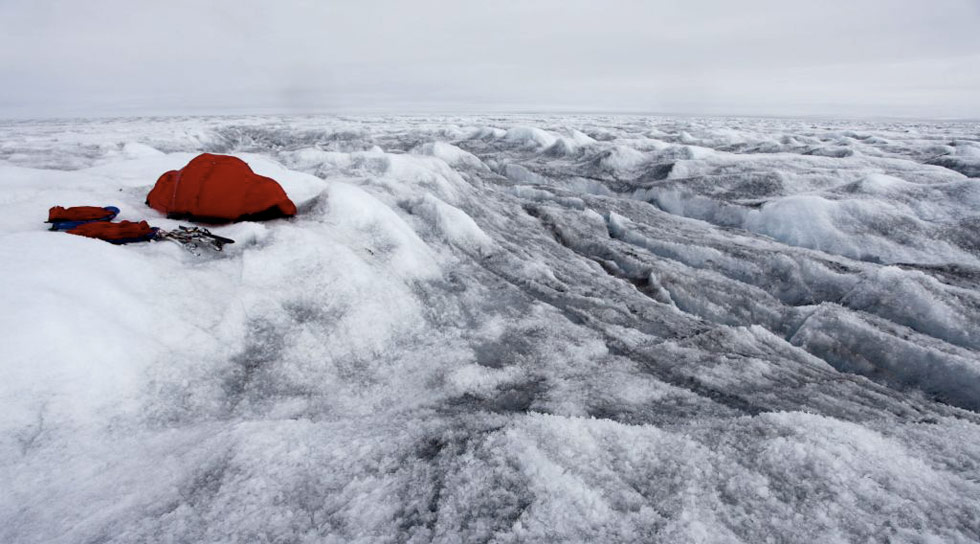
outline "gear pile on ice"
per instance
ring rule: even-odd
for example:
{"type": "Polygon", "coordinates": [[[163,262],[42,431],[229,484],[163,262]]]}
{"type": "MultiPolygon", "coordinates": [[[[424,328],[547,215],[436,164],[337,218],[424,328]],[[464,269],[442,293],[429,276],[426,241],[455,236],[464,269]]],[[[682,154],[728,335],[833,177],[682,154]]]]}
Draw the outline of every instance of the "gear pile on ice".
{"type": "Polygon", "coordinates": [[[176,230],[167,231],[156,227],[152,227],[145,221],[134,222],[130,221],[111,222],[121,210],[111,206],[106,207],[84,206],[66,208],[59,206],[50,208],[48,222],[52,225],[50,230],[63,230],[70,234],[99,239],[118,245],[144,241],[165,240],[174,241],[196,255],[200,255],[202,249],[221,252],[225,244],[234,243],[234,240],[213,234],[205,228],[180,226],[176,230]]]}

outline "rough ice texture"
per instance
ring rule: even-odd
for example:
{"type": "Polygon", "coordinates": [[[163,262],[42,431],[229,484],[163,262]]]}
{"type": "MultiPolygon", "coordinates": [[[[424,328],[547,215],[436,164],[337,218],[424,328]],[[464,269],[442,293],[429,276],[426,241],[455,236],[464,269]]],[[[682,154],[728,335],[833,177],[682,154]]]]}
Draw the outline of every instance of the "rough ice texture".
{"type": "Polygon", "coordinates": [[[0,124],[0,542],[977,542],[980,530],[980,126],[975,124],[664,118],[499,116],[406,118],[196,118],[0,124]],[[278,178],[301,210],[295,219],[214,227],[237,242],[219,256],[197,257],[163,241],[122,247],[45,230],[41,222],[52,205],[115,205],[123,218],[170,228],[177,224],[143,206],[155,178],[203,151],[236,154],[261,174],[278,178]]]}

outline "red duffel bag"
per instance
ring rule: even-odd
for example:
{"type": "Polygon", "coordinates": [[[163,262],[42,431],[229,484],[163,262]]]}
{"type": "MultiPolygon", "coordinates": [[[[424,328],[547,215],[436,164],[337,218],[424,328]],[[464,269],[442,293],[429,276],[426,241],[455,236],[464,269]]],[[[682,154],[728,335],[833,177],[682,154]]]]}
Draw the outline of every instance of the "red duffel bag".
{"type": "Polygon", "coordinates": [[[115,244],[123,244],[135,242],[152,240],[156,235],[158,229],[150,226],[146,221],[134,222],[129,221],[113,222],[105,222],[100,221],[82,224],[66,231],[71,234],[100,239],[115,244]]]}

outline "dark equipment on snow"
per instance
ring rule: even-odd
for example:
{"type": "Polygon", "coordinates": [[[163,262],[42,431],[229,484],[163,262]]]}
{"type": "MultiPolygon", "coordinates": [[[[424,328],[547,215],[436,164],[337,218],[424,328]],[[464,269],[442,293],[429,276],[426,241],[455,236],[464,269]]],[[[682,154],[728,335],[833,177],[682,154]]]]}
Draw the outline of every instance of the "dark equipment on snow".
{"type": "Polygon", "coordinates": [[[205,228],[199,227],[192,227],[178,226],[177,230],[167,231],[159,230],[155,239],[162,240],[171,240],[180,244],[186,249],[196,255],[200,255],[200,249],[202,248],[218,252],[222,251],[224,245],[234,243],[234,240],[213,234],[205,228]]]}

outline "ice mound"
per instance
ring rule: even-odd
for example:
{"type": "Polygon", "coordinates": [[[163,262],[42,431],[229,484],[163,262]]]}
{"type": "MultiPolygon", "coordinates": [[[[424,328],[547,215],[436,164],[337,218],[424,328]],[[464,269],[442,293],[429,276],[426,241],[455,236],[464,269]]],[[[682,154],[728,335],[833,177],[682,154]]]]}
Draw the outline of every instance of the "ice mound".
{"type": "Polygon", "coordinates": [[[444,142],[429,142],[416,147],[412,151],[418,154],[433,156],[443,160],[450,165],[462,168],[472,168],[486,170],[487,166],[478,158],[474,155],[465,151],[454,145],[444,142]]]}
{"type": "Polygon", "coordinates": [[[558,136],[541,129],[533,127],[515,127],[507,130],[502,139],[507,141],[529,146],[533,146],[546,148],[552,146],[557,141],[558,136]]]}
{"type": "Polygon", "coordinates": [[[613,172],[634,170],[643,164],[648,160],[645,154],[630,147],[620,146],[616,146],[602,152],[595,160],[598,167],[604,170],[613,172]]]}

